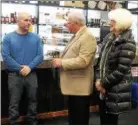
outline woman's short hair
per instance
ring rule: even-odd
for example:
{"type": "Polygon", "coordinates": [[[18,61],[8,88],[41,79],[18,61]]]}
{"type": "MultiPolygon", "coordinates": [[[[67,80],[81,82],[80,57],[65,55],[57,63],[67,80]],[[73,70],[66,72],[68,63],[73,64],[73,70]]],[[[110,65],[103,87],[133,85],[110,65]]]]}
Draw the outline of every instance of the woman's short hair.
{"type": "Polygon", "coordinates": [[[70,12],[69,11],[68,18],[69,19],[71,19],[71,21],[76,22],[82,25],[85,25],[86,23],[86,19],[84,13],[80,11],[75,10],[70,12]]]}
{"type": "Polygon", "coordinates": [[[108,17],[110,20],[114,20],[116,23],[115,27],[117,31],[118,30],[125,30],[130,28],[132,24],[133,20],[133,16],[131,12],[129,10],[122,8],[118,8],[109,12],[108,17]]]}

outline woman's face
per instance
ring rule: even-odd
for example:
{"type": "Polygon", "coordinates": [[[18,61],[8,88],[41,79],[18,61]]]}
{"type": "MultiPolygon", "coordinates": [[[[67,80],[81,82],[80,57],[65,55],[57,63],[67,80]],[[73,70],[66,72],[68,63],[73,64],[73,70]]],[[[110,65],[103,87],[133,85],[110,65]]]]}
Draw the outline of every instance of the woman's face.
{"type": "Polygon", "coordinates": [[[108,23],[110,27],[110,31],[113,32],[117,31],[116,30],[115,28],[116,22],[113,20],[109,20],[108,23]]]}

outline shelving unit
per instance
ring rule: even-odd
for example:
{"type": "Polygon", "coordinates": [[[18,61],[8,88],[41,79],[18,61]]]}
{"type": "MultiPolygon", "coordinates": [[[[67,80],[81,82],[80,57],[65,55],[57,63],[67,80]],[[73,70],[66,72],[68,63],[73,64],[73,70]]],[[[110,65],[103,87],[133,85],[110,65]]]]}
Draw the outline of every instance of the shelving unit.
{"type": "MultiPolygon", "coordinates": [[[[92,6],[92,2],[90,1],[73,1],[75,2],[69,1],[48,1],[44,0],[40,1],[4,1],[2,0],[2,14],[10,16],[9,13],[12,12],[17,12],[26,11],[32,14],[32,17],[37,17],[38,23],[38,24],[34,26],[33,31],[39,34],[40,36],[46,33],[50,33],[49,32],[43,30],[46,29],[44,30],[50,29],[50,25],[53,28],[56,24],[56,26],[59,25],[63,28],[65,27],[63,26],[65,21],[64,19],[56,19],[60,17],[56,17],[58,16],[62,16],[61,13],[64,14],[68,11],[75,9],[75,10],[79,9],[83,11],[86,15],[87,25],[93,18],[92,26],[91,24],[90,28],[93,28],[89,30],[98,38],[100,38],[100,29],[97,28],[100,28],[101,21],[100,18],[100,11],[101,2],[97,2],[95,6],[97,7],[93,8],[92,6]],[[7,9],[8,6],[8,11],[7,9]],[[97,17],[98,15],[98,19],[97,17]],[[45,26],[46,25],[48,26],[45,26]]],[[[105,8],[101,10],[103,11],[107,11],[108,7],[106,5],[105,8]]],[[[6,33],[4,32],[3,32],[2,36],[6,33]]],[[[65,32],[60,32],[63,33],[65,32]]],[[[11,31],[10,29],[9,31],[11,31]]]]}
{"type": "MultiPolygon", "coordinates": [[[[33,31],[37,33],[41,36],[41,34],[44,34],[48,32],[42,30],[50,29],[50,25],[53,28],[55,26],[63,27],[61,29],[65,28],[64,25],[65,21],[64,15],[69,11],[73,10],[73,9],[77,10],[78,9],[82,11],[86,14],[86,18],[89,17],[92,13],[94,19],[95,17],[95,15],[98,16],[95,14],[94,16],[93,13],[95,13],[95,10],[89,9],[91,10],[86,9],[87,6],[82,1],[73,1],[75,2],[69,1],[38,1],[40,2],[34,1],[14,1],[3,1],[2,4],[2,16],[8,16],[10,21],[10,13],[17,13],[22,11],[26,11],[30,13],[31,13],[32,17],[37,17],[38,22],[37,25],[34,26],[33,31]],[[87,13],[91,12],[90,13],[90,14],[87,13]],[[78,7],[73,7],[76,6],[78,7]],[[89,12],[86,12],[87,11],[89,12]],[[59,17],[60,16],[62,17],[59,17]]],[[[96,29],[96,37],[100,37],[100,33],[99,35],[96,29]]],[[[2,30],[3,32],[2,36],[4,35],[6,31],[2,30]]],[[[10,25],[12,28],[12,29],[16,28],[14,26],[10,25]]],[[[95,32],[95,28],[92,30],[94,34],[95,32]]],[[[66,28],[62,33],[66,32],[67,30],[66,28]]],[[[11,32],[11,30],[7,30],[7,32],[11,32]]],[[[89,18],[87,20],[88,23],[89,19],[89,18]]],[[[98,19],[100,19],[100,18],[99,16],[98,19]]],[[[100,28],[100,25],[99,26],[98,28],[100,28]]],[[[100,22],[100,20],[99,20],[99,24],[100,22]]],[[[97,7],[96,9],[98,9],[97,7]]]]}
{"type": "MultiPolygon", "coordinates": [[[[64,25],[66,21],[66,13],[69,13],[67,12],[76,9],[74,10],[79,10],[84,12],[85,13],[87,25],[90,31],[96,38],[99,43],[100,39],[100,30],[101,26],[106,24],[107,19],[102,18],[105,12],[107,16],[107,10],[109,9],[107,5],[106,5],[103,10],[103,7],[100,1],[98,2],[92,3],[95,1],[84,1],[86,2],[78,1],[74,1],[72,4],[72,1],[24,1],[26,2],[18,1],[13,1],[9,2],[4,1],[3,3],[2,1],[2,16],[7,16],[10,24],[2,24],[2,35],[1,33],[2,38],[7,33],[12,31],[16,29],[16,25],[12,23],[10,23],[11,13],[16,13],[16,15],[20,12],[25,11],[29,12],[32,16],[33,17],[35,17],[37,21],[35,25],[33,25],[33,32],[39,34],[44,44],[44,46],[50,46],[54,48],[59,46],[59,48],[61,47],[65,47],[68,41],[72,36],[72,35],[64,25]]],[[[136,24],[137,20],[136,21],[137,16],[134,15],[135,23],[134,22],[135,26],[133,25],[133,32],[136,40],[138,41],[137,33],[136,24]]],[[[120,2],[123,7],[126,4],[120,2]]],[[[129,6],[131,8],[132,5],[128,4],[128,8],[129,6]]],[[[135,7],[134,3],[130,3],[135,7]]],[[[62,48],[61,50],[59,49],[60,52],[62,52],[62,48]]]]}
{"type": "MultiPolygon", "coordinates": [[[[72,3],[72,5],[71,6],[71,1],[67,2],[59,1],[61,2],[52,1],[54,2],[46,1],[45,2],[29,3],[28,2],[16,3],[14,0],[14,3],[7,3],[3,2],[2,5],[2,16],[4,17],[8,17],[8,22],[6,22],[2,21],[6,24],[2,24],[2,39],[6,33],[8,33],[15,30],[17,27],[18,26],[10,22],[11,20],[11,13],[16,13],[16,15],[20,12],[24,11],[28,12],[33,16],[31,17],[36,17],[37,21],[37,24],[33,25],[33,32],[39,34],[40,38],[41,38],[44,45],[44,53],[45,59],[51,59],[50,55],[52,55],[51,52],[56,51],[57,51],[60,53],[62,53],[66,45],[73,34],[69,32],[67,28],[64,25],[66,21],[67,17],[66,15],[69,11],[76,10],[83,11],[86,17],[87,22],[88,22],[88,18],[87,20],[88,14],[87,10],[88,11],[85,7],[85,4],[82,3],[82,1],[80,1],[80,6],[74,7],[73,6],[77,5],[76,3],[72,3]],[[5,8],[8,7],[8,10],[5,8]]],[[[93,23],[94,26],[90,25],[89,29],[95,37],[99,40],[100,36],[100,21],[96,28],[95,26],[97,25],[93,23]]],[[[90,15],[94,13],[95,13],[96,17],[98,12],[98,19],[100,19],[100,12],[94,10],[90,10],[90,15]]],[[[94,15],[93,18],[95,18],[94,15]]]]}

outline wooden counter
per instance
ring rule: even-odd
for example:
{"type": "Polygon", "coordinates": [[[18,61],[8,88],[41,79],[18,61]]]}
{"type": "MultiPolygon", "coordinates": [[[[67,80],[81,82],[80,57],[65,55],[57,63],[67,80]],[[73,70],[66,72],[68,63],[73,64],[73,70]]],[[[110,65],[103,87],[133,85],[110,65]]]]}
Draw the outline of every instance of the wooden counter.
{"type": "MultiPolygon", "coordinates": [[[[40,69],[43,68],[52,68],[51,63],[51,61],[49,60],[43,60],[43,62],[36,67],[40,69]]],[[[132,65],[138,65],[138,52],[137,50],[137,54],[135,58],[132,63],[132,65]]],[[[3,62],[1,62],[1,70],[4,70],[5,68],[5,66],[3,62]]],[[[96,60],[94,61],[97,61],[97,57],[96,60]]]]}

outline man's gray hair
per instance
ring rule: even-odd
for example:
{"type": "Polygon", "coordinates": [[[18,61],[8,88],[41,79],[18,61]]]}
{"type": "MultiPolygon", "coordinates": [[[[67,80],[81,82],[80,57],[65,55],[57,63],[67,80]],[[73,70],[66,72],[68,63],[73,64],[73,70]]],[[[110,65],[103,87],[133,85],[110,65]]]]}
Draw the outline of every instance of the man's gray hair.
{"type": "Polygon", "coordinates": [[[119,8],[114,10],[113,10],[109,12],[108,16],[110,20],[114,20],[116,23],[115,28],[118,30],[124,30],[129,29],[132,25],[133,19],[132,15],[133,16],[129,10],[123,8],[119,8]]]}
{"type": "Polygon", "coordinates": [[[76,10],[69,12],[68,17],[68,19],[69,19],[74,22],[76,22],[82,25],[85,25],[86,23],[86,19],[84,13],[81,11],[76,10]]]}

